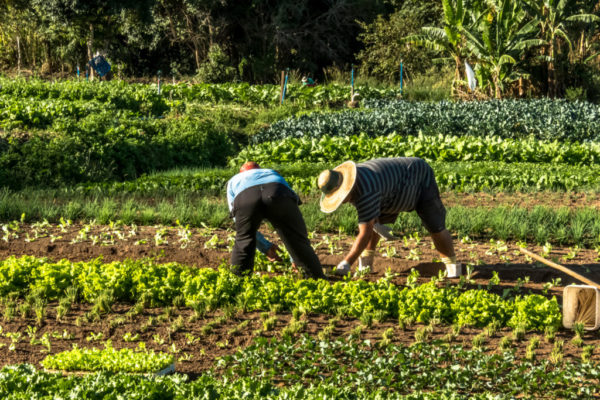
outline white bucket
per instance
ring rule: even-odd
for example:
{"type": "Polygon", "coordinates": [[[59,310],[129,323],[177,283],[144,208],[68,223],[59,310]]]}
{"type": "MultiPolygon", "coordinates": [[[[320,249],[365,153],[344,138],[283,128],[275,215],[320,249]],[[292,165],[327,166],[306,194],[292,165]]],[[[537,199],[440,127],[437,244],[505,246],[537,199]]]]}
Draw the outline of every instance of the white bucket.
{"type": "Polygon", "coordinates": [[[564,288],[563,295],[563,326],[568,329],[572,328],[576,321],[579,306],[579,302],[577,296],[580,291],[589,291],[594,293],[595,299],[594,303],[595,307],[591,323],[590,321],[586,322],[584,326],[586,330],[597,330],[600,326],[600,291],[595,287],[587,285],[569,285],[564,288]]]}

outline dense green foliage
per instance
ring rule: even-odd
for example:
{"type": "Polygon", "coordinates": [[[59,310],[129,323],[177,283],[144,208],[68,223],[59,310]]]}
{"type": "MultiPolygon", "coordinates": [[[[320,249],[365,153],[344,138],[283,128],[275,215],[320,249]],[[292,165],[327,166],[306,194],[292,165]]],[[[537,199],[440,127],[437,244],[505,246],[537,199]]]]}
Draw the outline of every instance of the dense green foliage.
{"type": "Polygon", "coordinates": [[[259,338],[255,343],[231,356],[225,356],[219,364],[224,370],[224,375],[232,379],[246,378],[278,380],[290,386],[300,382],[306,385],[310,384],[373,390],[384,387],[392,393],[407,394],[417,391],[432,392],[450,390],[456,395],[467,394],[471,397],[481,393],[494,393],[494,398],[525,396],[529,398],[568,398],[577,399],[579,395],[586,398],[597,392],[596,381],[599,375],[598,364],[573,362],[554,366],[547,360],[535,361],[518,360],[513,350],[488,354],[485,348],[466,349],[462,346],[445,344],[438,341],[415,343],[409,346],[377,343],[370,340],[342,339],[321,341],[305,336],[299,340],[287,337],[282,340],[259,338]]]}
{"type": "Polygon", "coordinates": [[[438,345],[421,344],[408,347],[392,345],[377,350],[368,343],[353,343],[339,341],[324,343],[305,338],[301,340],[300,347],[316,364],[290,362],[297,347],[288,341],[276,342],[261,341],[235,358],[227,360],[229,376],[253,375],[247,378],[221,379],[206,374],[191,382],[183,375],[153,378],[123,374],[98,373],[81,377],[45,373],[30,365],[5,366],[0,372],[0,396],[7,400],[74,398],[85,400],[95,400],[111,398],[125,398],[133,400],[193,400],[227,398],[301,399],[314,400],[328,398],[347,400],[367,399],[424,400],[487,400],[491,399],[508,400],[523,394],[538,397],[552,397],[576,400],[592,396],[595,390],[594,381],[598,379],[597,364],[569,361],[557,367],[546,362],[516,362],[513,352],[485,356],[481,350],[466,350],[457,346],[448,348],[438,345]],[[285,378],[294,384],[283,387],[274,379],[254,377],[264,371],[265,375],[272,375],[280,365],[273,355],[284,357],[285,378]],[[349,357],[351,365],[358,365],[358,370],[350,375],[355,379],[354,384],[338,383],[350,374],[344,369],[349,357]],[[388,364],[393,370],[383,372],[383,377],[390,378],[395,390],[381,387],[386,383],[377,373],[366,373],[380,371],[388,364]],[[308,367],[309,373],[303,378],[301,366],[308,367]],[[328,375],[319,374],[320,370],[336,372],[328,375]],[[380,352],[389,356],[389,361],[379,356],[380,352]],[[432,373],[413,373],[417,369],[432,373]],[[399,381],[399,376],[406,380],[406,385],[399,381]],[[354,357],[364,362],[355,364],[354,357]],[[314,383],[307,386],[303,380],[314,383]],[[440,388],[440,381],[446,383],[440,388]]]}
{"type": "Polygon", "coordinates": [[[109,341],[104,349],[90,348],[78,348],[76,345],[72,350],[46,356],[40,363],[46,369],[50,370],[73,371],[98,371],[140,373],[155,373],[160,371],[173,364],[174,359],[173,355],[165,353],[156,353],[151,350],[146,350],[145,345],[140,343],[137,349],[133,349],[125,348],[117,350],[113,348],[109,341]]]}
{"type": "Polygon", "coordinates": [[[496,136],[504,138],[522,138],[530,136],[543,140],[567,140],[571,141],[600,140],[600,107],[586,102],[570,102],[546,99],[538,100],[519,100],[460,102],[438,102],[370,101],[365,103],[365,109],[357,111],[349,110],[338,113],[316,113],[279,121],[255,136],[254,142],[276,141],[292,137],[299,138],[320,138],[326,136],[347,136],[358,135],[363,133],[371,137],[388,135],[394,133],[402,135],[416,135],[420,132],[426,135],[445,135],[496,136]]]}
{"type": "Polygon", "coordinates": [[[294,280],[287,276],[264,276],[256,275],[240,278],[225,270],[201,269],[188,267],[174,263],[160,264],[153,261],[127,261],[104,264],[100,260],[72,263],[67,260],[56,262],[27,256],[19,258],[10,257],[0,262],[0,295],[5,296],[11,293],[23,296],[33,292],[53,301],[63,296],[68,288],[75,287],[84,302],[93,302],[109,290],[115,300],[128,302],[143,301],[153,305],[171,304],[175,298],[182,295],[188,305],[201,304],[213,308],[233,303],[240,305],[246,310],[269,310],[276,304],[283,310],[299,309],[306,312],[358,316],[377,313],[392,317],[402,316],[425,322],[437,314],[443,322],[450,323],[459,321],[481,327],[494,320],[503,325],[515,325],[514,318],[521,320],[515,310],[526,313],[529,318],[525,326],[529,329],[542,329],[546,326],[556,326],[560,321],[560,311],[555,298],[549,300],[536,295],[529,295],[522,299],[476,297],[477,301],[470,301],[469,307],[457,308],[451,303],[470,291],[455,286],[437,287],[430,284],[402,289],[384,279],[373,283],[362,280],[337,282],[332,284],[324,280],[294,280]],[[540,307],[528,308],[519,305],[524,301],[528,301],[532,296],[539,297],[540,307]],[[424,314],[422,309],[413,305],[416,298],[423,299],[428,305],[428,313],[424,314]],[[467,317],[473,307],[483,314],[476,319],[467,317]],[[438,298],[441,294],[448,302],[432,302],[432,298],[438,298]]]}

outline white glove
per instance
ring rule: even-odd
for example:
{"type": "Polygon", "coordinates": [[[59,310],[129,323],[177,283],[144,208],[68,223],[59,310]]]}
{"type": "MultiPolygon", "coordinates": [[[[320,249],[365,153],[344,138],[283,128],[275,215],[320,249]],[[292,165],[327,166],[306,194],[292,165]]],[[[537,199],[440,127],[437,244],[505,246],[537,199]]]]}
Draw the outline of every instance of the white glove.
{"type": "Polygon", "coordinates": [[[380,237],[387,240],[391,240],[395,239],[394,235],[392,233],[392,229],[385,225],[377,223],[375,223],[373,227],[373,229],[376,233],[380,235],[380,237]]]}
{"type": "Polygon", "coordinates": [[[359,272],[370,272],[373,266],[374,262],[374,257],[375,251],[373,250],[364,250],[359,258],[359,266],[358,268],[359,272]]]}
{"type": "Polygon", "coordinates": [[[343,276],[347,275],[350,271],[350,265],[346,260],[342,260],[336,267],[334,271],[335,274],[343,276]]]}

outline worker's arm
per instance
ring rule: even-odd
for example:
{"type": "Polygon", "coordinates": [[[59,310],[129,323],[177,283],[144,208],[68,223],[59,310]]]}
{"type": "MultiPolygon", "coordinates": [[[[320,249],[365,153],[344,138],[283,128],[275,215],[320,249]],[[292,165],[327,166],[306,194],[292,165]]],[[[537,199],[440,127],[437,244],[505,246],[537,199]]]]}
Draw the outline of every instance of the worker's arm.
{"type": "Polygon", "coordinates": [[[351,265],[355,262],[363,251],[367,246],[370,240],[373,233],[373,227],[375,223],[375,218],[365,223],[359,223],[359,232],[353,244],[351,249],[344,259],[347,262],[351,265]]]}

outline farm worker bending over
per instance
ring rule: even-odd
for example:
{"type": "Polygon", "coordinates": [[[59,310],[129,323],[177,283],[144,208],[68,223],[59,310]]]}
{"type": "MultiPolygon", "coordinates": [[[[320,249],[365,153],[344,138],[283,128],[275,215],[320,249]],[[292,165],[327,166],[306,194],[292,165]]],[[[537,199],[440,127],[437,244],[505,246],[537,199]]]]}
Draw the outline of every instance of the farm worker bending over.
{"type": "Polygon", "coordinates": [[[230,179],[227,184],[227,198],[230,212],[235,221],[236,237],[231,259],[231,265],[235,267],[234,271],[238,274],[252,271],[257,240],[258,229],[263,220],[267,219],[274,227],[283,241],[295,264],[304,270],[312,278],[325,278],[320,262],[309,242],[306,226],[298,206],[301,202],[297,194],[291,189],[286,181],[276,171],[269,169],[261,169],[256,162],[248,162],[242,166],[241,171],[230,179]]]}
{"type": "Polygon", "coordinates": [[[321,211],[328,213],[335,211],[342,203],[348,202],[355,206],[358,214],[359,233],[345,259],[338,264],[335,270],[336,274],[345,275],[350,272],[350,266],[358,259],[360,272],[369,271],[373,265],[374,253],[380,236],[389,237],[390,229],[382,224],[392,223],[397,219],[399,212],[416,210],[425,227],[431,234],[435,247],[441,255],[449,277],[459,277],[461,266],[456,261],[452,238],[445,226],[446,211],[441,201],[439,192],[432,168],[423,159],[412,157],[380,158],[357,164],[351,161],[345,162],[331,170],[325,170],[318,176],[318,185],[322,192],[320,203],[321,211]]]}

